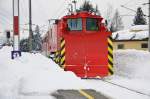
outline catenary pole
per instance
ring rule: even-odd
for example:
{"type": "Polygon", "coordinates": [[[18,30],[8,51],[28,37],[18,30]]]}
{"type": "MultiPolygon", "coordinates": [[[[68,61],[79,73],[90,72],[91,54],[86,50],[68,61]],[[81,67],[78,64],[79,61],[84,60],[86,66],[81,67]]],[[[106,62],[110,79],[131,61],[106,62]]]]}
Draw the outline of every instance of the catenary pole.
{"type": "Polygon", "coordinates": [[[149,17],[148,15],[149,19],[149,24],[148,22],[149,26],[149,32],[148,45],[148,50],[150,53],[150,0],[149,1],[149,3],[144,3],[143,5],[147,5],[148,4],[149,6],[148,11],[149,9],[149,17]]]}
{"type": "Polygon", "coordinates": [[[29,0],[29,51],[32,52],[32,37],[33,39],[32,35],[33,37],[32,32],[32,10],[31,5],[32,7],[32,2],[33,1],[29,0]]]}

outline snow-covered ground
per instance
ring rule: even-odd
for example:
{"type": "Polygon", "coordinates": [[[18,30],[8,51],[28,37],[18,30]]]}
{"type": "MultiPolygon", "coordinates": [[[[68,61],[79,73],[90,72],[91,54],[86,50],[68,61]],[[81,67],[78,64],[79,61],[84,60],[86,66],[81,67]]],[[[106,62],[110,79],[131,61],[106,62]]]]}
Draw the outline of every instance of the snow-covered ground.
{"type": "MultiPolygon", "coordinates": [[[[11,47],[3,47],[0,51],[0,99],[54,99],[50,94],[54,92],[58,89],[94,89],[112,98],[113,99],[150,99],[150,97],[145,95],[143,95],[112,85],[104,82],[100,80],[84,80],[77,77],[71,72],[66,72],[64,71],[51,60],[42,55],[37,53],[38,54],[23,53],[22,57],[11,60],[10,53],[12,49],[11,47]]],[[[108,80],[124,86],[134,90],[136,90],[146,94],[150,94],[150,76],[149,72],[150,68],[150,60],[149,62],[150,57],[150,53],[148,52],[132,50],[126,50],[124,51],[117,51],[114,53],[115,65],[115,75],[106,80],[108,80]]]]}
{"type": "Polygon", "coordinates": [[[116,83],[120,83],[122,85],[130,87],[132,89],[139,90],[139,91],[150,95],[150,76],[149,72],[150,68],[150,60],[149,62],[150,57],[150,53],[145,51],[133,50],[123,50],[121,51],[122,50],[115,52],[114,56],[115,58],[115,70],[117,77],[115,77],[111,80],[116,83]]]}

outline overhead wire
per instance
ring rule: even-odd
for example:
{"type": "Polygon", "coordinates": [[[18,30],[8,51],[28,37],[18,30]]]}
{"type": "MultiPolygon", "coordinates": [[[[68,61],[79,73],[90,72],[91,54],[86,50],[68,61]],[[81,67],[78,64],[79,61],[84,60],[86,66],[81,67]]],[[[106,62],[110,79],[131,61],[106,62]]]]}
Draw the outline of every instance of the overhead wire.
{"type": "Polygon", "coordinates": [[[59,14],[62,9],[62,8],[65,9],[63,8],[64,6],[67,0],[63,0],[63,1],[58,8],[58,10],[57,8],[55,12],[54,10],[54,14],[53,12],[52,17],[56,16],[58,18],[60,14],[59,14]]]}

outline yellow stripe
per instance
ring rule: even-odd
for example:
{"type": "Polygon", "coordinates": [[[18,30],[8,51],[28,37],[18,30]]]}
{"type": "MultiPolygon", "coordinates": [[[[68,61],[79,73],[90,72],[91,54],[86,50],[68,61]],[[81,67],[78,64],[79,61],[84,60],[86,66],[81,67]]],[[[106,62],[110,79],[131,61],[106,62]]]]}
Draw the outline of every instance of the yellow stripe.
{"type": "Polygon", "coordinates": [[[63,67],[60,67],[64,69],[66,67],[64,66],[66,65],[60,65],[63,67]]]}
{"type": "Polygon", "coordinates": [[[59,58],[56,58],[56,62],[60,61],[59,60],[59,58]]]}
{"type": "Polygon", "coordinates": [[[113,58],[108,55],[108,59],[112,62],[113,62],[113,58]]]}
{"type": "Polygon", "coordinates": [[[108,68],[112,70],[113,72],[113,65],[112,67],[109,63],[108,66],[108,68]]]}
{"type": "Polygon", "coordinates": [[[61,51],[61,55],[63,55],[65,52],[65,48],[61,51]]]}
{"type": "Polygon", "coordinates": [[[112,75],[109,71],[108,75],[112,75]]]}
{"type": "Polygon", "coordinates": [[[84,91],[83,90],[79,90],[79,93],[86,97],[88,99],[94,99],[94,97],[93,97],[84,91]]]}
{"type": "Polygon", "coordinates": [[[65,41],[64,39],[61,43],[61,47],[63,47],[64,44],[65,46],[65,41]]]}
{"type": "Polygon", "coordinates": [[[108,46],[108,51],[112,54],[113,54],[113,50],[109,47],[108,46]]]}
{"type": "Polygon", "coordinates": [[[108,43],[111,45],[113,45],[112,41],[108,38],[108,43]]]}
{"type": "Polygon", "coordinates": [[[56,56],[60,53],[56,52],[56,56]]]}
{"type": "Polygon", "coordinates": [[[61,65],[65,60],[65,57],[62,57],[61,61],[61,65]]]}
{"type": "MultiPolygon", "coordinates": [[[[111,39],[109,37],[108,39],[108,44],[113,47],[113,43],[111,39]]],[[[113,51],[108,45],[108,52],[113,55],[113,51]]],[[[112,72],[113,70],[113,66],[112,65],[108,63],[108,67],[112,72]]],[[[109,61],[113,62],[113,58],[109,55],[108,56],[109,61]]],[[[108,72],[108,75],[112,75],[111,72],[108,72]]]]}

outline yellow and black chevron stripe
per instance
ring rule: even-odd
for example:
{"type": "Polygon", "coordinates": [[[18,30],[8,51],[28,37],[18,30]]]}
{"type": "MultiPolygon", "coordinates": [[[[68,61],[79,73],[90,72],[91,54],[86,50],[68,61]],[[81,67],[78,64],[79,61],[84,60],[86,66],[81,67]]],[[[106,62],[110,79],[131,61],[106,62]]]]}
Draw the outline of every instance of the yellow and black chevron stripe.
{"type": "Polygon", "coordinates": [[[63,68],[65,68],[65,39],[63,37],[61,40],[61,46],[60,55],[61,57],[60,62],[60,66],[63,68]]]}
{"type": "Polygon", "coordinates": [[[57,51],[56,53],[55,51],[54,60],[58,65],[59,63],[59,51],[57,51]]]}
{"type": "Polygon", "coordinates": [[[108,75],[113,75],[114,71],[113,70],[113,46],[112,39],[111,35],[108,39],[108,73],[109,71],[108,75]]]}

